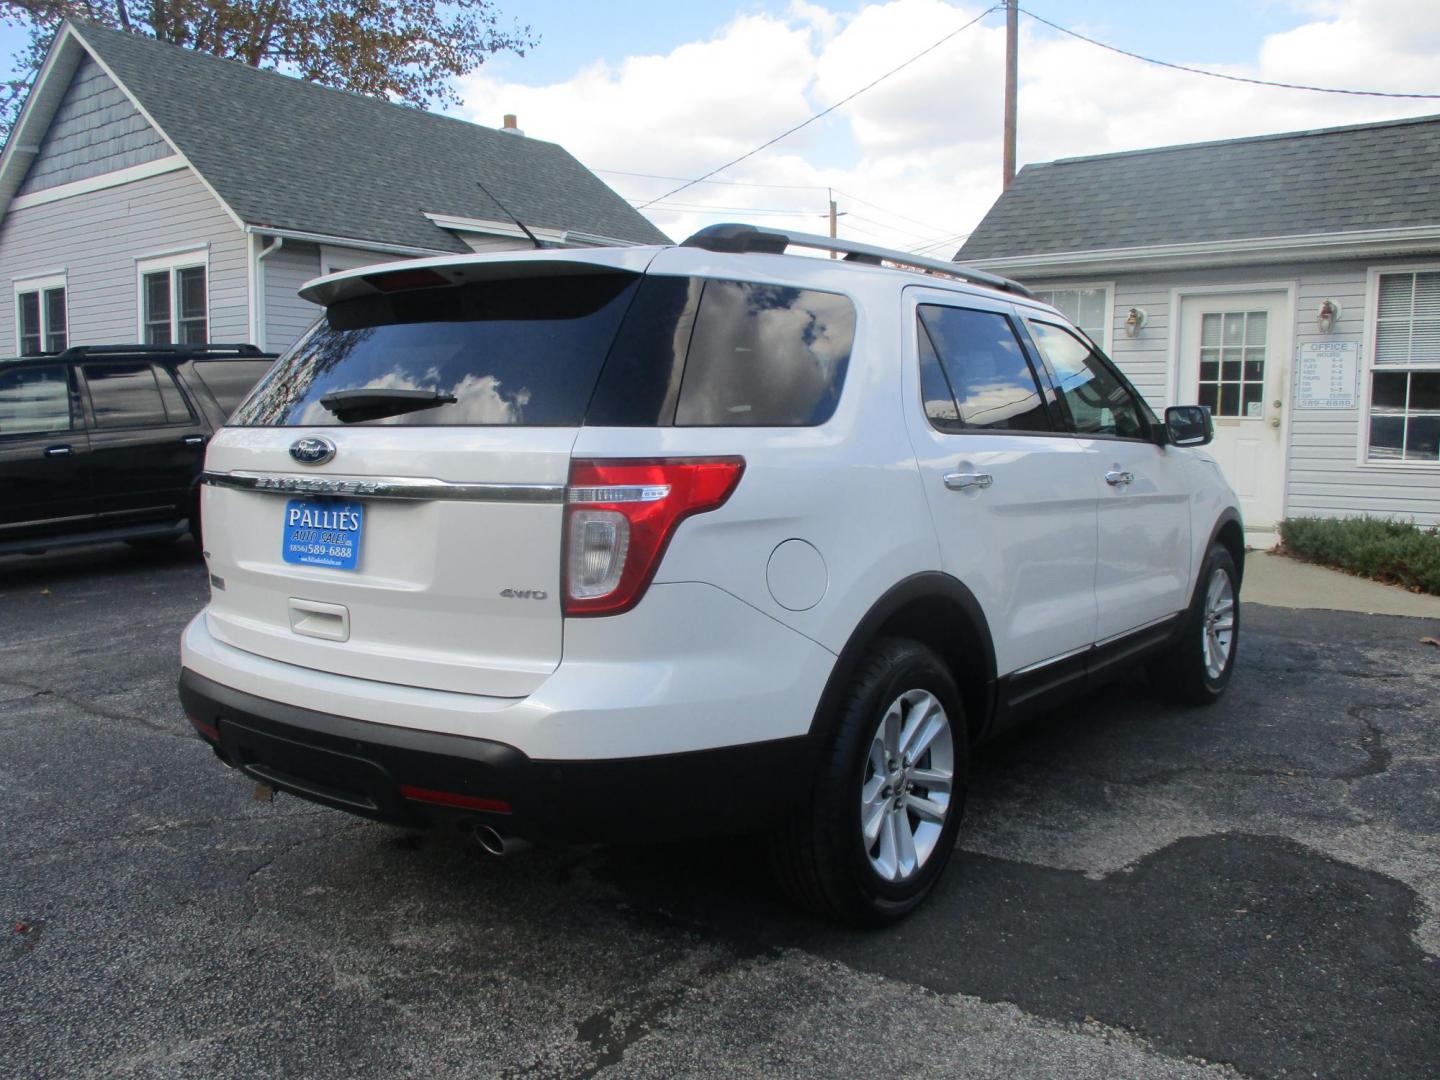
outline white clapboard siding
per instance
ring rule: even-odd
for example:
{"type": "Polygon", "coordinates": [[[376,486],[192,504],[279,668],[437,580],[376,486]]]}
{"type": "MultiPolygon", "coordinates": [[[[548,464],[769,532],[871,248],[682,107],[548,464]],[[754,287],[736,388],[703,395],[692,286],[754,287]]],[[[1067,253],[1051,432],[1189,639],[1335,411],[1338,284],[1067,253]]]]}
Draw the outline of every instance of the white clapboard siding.
{"type": "Polygon", "coordinates": [[[319,245],[286,240],[281,248],[263,259],[261,264],[264,295],[265,348],[270,351],[282,352],[290,347],[319,316],[321,308],[298,297],[298,288],[321,273],[319,245]]]}
{"type": "MultiPolygon", "coordinates": [[[[70,345],[132,343],[138,340],[139,306],[136,260],[192,249],[208,250],[209,334],[211,341],[247,342],[249,326],[246,237],[189,168],[36,206],[9,210],[0,226],[0,283],[53,271],[66,273],[70,345]]],[[[14,301],[0,304],[0,342],[6,352],[16,348],[14,301]]]]}

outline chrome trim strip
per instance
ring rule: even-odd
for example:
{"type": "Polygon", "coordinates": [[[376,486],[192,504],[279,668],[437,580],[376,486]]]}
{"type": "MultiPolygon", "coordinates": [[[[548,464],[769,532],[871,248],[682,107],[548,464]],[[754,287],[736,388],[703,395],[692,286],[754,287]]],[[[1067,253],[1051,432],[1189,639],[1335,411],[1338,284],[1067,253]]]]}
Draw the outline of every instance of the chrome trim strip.
{"type": "Polygon", "coordinates": [[[1086,645],[1043,660],[1038,661],[1009,673],[1009,677],[1013,677],[1028,674],[1054,664],[1089,652],[1095,646],[1086,645]]]}
{"type": "Polygon", "coordinates": [[[543,503],[561,503],[565,497],[565,485],[558,484],[454,483],[431,478],[393,477],[337,478],[237,471],[228,473],[206,470],[202,478],[204,483],[212,486],[269,493],[356,496],[370,498],[421,501],[465,501],[543,503]]]}
{"type": "Polygon", "coordinates": [[[1138,634],[1172,620],[1184,612],[1178,612],[1154,619],[1096,642],[1097,648],[1113,643],[1127,637],[1138,634]]]}

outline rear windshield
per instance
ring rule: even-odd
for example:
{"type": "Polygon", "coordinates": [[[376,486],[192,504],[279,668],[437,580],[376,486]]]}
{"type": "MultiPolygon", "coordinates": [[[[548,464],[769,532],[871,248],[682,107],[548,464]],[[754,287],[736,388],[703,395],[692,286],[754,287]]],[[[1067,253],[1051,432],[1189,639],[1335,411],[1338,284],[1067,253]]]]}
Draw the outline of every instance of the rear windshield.
{"type": "Polygon", "coordinates": [[[326,426],[340,423],[319,399],[335,391],[365,389],[431,390],[456,397],[454,403],[362,422],[387,425],[578,426],[638,279],[634,274],[611,273],[484,282],[361,298],[331,306],[317,328],[277,363],[256,393],[230,419],[234,426],[326,426]]]}
{"type": "Polygon", "coordinates": [[[611,273],[482,282],[362,298],[333,305],[314,331],[281,360],[229,422],[241,426],[329,426],[340,422],[320,399],[341,390],[419,390],[454,396],[457,401],[361,422],[400,425],[641,426],[808,426],[822,424],[834,413],[853,346],[857,313],[851,300],[840,294],[749,282],[611,273]]]}

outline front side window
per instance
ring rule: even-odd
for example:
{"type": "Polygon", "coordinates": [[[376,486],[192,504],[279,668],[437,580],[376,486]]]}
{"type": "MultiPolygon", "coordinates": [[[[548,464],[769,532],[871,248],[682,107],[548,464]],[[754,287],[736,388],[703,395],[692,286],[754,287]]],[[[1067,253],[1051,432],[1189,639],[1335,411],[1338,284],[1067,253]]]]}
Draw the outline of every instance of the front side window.
{"type": "Polygon", "coordinates": [[[143,338],[146,344],[204,344],[208,339],[208,317],[206,267],[202,265],[171,266],[143,269],[140,279],[140,294],[143,338]]]}
{"type": "Polygon", "coordinates": [[[64,366],[42,367],[25,366],[0,371],[0,437],[21,434],[33,434],[69,430],[72,425],[68,377],[64,366]]]}
{"type": "Polygon", "coordinates": [[[1081,338],[1059,325],[1032,320],[1029,325],[1037,345],[1054,374],[1061,399],[1077,434],[1141,439],[1147,437],[1148,429],[1144,409],[1138,399],[1081,338]]]}
{"type": "Polygon", "coordinates": [[[918,308],[921,384],[927,415],[937,430],[1052,431],[1051,418],[1039,390],[1039,384],[1009,319],[999,313],[923,304],[918,308]]]}
{"type": "Polygon", "coordinates": [[[1380,273],[1371,388],[1367,459],[1371,461],[1433,463],[1440,461],[1440,271],[1380,273]]]}
{"type": "Polygon", "coordinates": [[[23,356],[63,352],[68,344],[66,290],[63,283],[32,286],[20,286],[16,292],[18,341],[19,354],[23,356]]]}
{"type": "Polygon", "coordinates": [[[1034,291],[1035,298],[1056,308],[1088,336],[1103,347],[1108,348],[1106,331],[1110,321],[1111,304],[1108,286],[1092,286],[1090,287],[1062,288],[1034,291]]]}

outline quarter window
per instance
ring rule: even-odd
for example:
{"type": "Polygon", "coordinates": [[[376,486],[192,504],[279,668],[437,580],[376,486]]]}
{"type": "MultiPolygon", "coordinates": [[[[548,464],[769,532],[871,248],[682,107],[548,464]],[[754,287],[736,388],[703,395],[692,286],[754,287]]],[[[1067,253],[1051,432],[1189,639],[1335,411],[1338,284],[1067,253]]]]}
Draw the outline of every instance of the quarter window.
{"type": "Polygon", "coordinates": [[[22,284],[16,291],[18,344],[19,355],[33,355],[63,352],[68,344],[66,290],[61,277],[53,283],[22,284]]]}
{"type": "Polygon", "coordinates": [[[1440,462],[1440,271],[1380,274],[1369,417],[1368,458],[1373,462],[1440,462]]]}
{"type": "Polygon", "coordinates": [[[1137,398],[1089,345],[1067,329],[1051,323],[1031,321],[1029,325],[1039,348],[1055,375],[1060,395],[1077,434],[1145,438],[1148,430],[1144,407],[1137,398]]]}
{"type": "Polygon", "coordinates": [[[23,366],[0,372],[0,437],[19,434],[33,434],[67,430],[72,427],[67,371],[63,366],[45,367],[23,366]]]}
{"type": "Polygon", "coordinates": [[[148,344],[204,344],[208,339],[208,314],[206,268],[204,263],[197,265],[142,266],[140,281],[141,322],[144,342],[148,344]]]}
{"type": "Polygon", "coordinates": [[[1009,319],[998,313],[923,304],[918,308],[922,392],[928,417],[939,430],[1050,431],[1053,427],[1033,371],[1009,319]]]}

